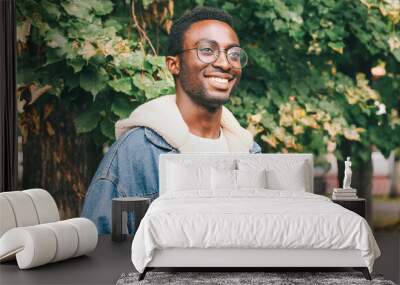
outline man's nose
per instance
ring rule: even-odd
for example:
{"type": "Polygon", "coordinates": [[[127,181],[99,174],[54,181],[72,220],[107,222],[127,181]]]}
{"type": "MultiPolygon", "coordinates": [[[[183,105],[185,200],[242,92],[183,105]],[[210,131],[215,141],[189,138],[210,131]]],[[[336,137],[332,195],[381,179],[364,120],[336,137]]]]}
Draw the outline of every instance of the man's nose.
{"type": "Polygon", "coordinates": [[[225,51],[220,51],[218,56],[214,63],[213,62],[213,66],[218,67],[224,70],[229,70],[231,69],[231,65],[227,58],[227,55],[225,51]]]}

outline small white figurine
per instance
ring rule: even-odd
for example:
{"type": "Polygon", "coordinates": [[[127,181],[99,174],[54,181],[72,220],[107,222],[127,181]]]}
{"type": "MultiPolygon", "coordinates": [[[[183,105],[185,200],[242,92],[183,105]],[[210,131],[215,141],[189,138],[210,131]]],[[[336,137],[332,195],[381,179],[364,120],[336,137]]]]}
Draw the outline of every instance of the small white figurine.
{"type": "Polygon", "coordinates": [[[352,189],[350,185],[351,184],[352,174],[351,166],[352,164],[350,160],[350,157],[347,157],[347,160],[345,162],[345,174],[343,182],[343,189],[352,189]]]}

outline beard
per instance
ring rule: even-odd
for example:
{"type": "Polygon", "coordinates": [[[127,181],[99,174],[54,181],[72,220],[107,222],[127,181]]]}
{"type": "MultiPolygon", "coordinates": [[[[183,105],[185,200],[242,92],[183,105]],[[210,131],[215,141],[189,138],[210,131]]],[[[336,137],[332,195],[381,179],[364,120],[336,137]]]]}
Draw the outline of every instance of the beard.
{"type": "Polygon", "coordinates": [[[181,71],[179,75],[180,84],[187,95],[196,103],[204,107],[209,111],[213,111],[217,109],[225,103],[229,102],[231,95],[235,93],[239,82],[241,78],[236,76],[236,81],[234,85],[231,90],[230,94],[226,97],[213,96],[210,92],[207,91],[204,85],[199,82],[197,78],[192,77],[189,69],[183,60],[181,62],[181,71]]]}

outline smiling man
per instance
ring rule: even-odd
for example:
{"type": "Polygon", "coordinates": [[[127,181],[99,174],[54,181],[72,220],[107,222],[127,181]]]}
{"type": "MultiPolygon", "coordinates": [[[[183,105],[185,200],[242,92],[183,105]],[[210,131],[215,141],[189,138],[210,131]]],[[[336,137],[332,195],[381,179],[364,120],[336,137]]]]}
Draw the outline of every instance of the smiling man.
{"type": "MultiPolygon", "coordinates": [[[[262,149],[254,142],[250,133],[241,127],[230,111],[222,105],[227,102],[240,81],[241,74],[247,62],[247,55],[240,45],[238,37],[233,28],[231,16],[222,10],[205,7],[198,7],[186,13],[174,23],[169,37],[168,52],[166,59],[167,67],[175,79],[176,95],[164,96],[141,105],[127,118],[116,123],[116,135],[117,139],[103,159],[91,183],[86,196],[82,216],[89,218],[95,223],[100,233],[111,233],[111,198],[131,196],[142,196],[154,199],[158,196],[158,161],[160,153],[211,152],[224,152],[259,153],[262,149]]],[[[132,220],[127,227],[132,231],[132,220]]]]}

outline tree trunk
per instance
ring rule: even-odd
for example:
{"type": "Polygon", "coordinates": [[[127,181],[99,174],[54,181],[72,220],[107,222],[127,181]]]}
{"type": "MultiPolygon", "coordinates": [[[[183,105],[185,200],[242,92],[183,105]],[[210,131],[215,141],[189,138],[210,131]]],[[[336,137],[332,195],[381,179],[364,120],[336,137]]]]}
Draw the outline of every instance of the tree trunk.
{"type": "MultiPolygon", "coordinates": [[[[369,150],[369,159],[366,161],[354,160],[358,156],[355,152],[355,148],[352,149],[351,144],[357,144],[346,141],[340,148],[340,150],[344,159],[348,156],[352,158],[352,174],[351,187],[357,189],[357,196],[366,199],[366,218],[371,228],[373,228],[372,195],[372,190],[373,168],[372,161],[371,150],[369,150]]],[[[344,171],[344,160],[337,160],[338,166],[338,171],[339,187],[343,187],[344,171]]]]}
{"type": "Polygon", "coordinates": [[[394,199],[399,195],[399,191],[398,187],[399,183],[398,182],[400,178],[400,161],[396,160],[396,157],[394,160],[392,171],[391,179],[391,183],[389,195],[390,198],[394,199]]]}
{"type": "Polygon", "coordinates": [[[67,109],[59,100],[50,100],[53,102],[45,103],[42,107],[35,104],[27,107],[21,117],[19,124],[23,140],[23,170],[22,185],[23,189],[34,188],[42,188],[48,191],[54,198],[58,206],[61,218],[65,219],[79,216],[81,211],[82,203],[90,181],[97,168],[102,156],[102,147],[96,145],[88,134],[76,135],[71,114],[71,109],[67,109]]]}

